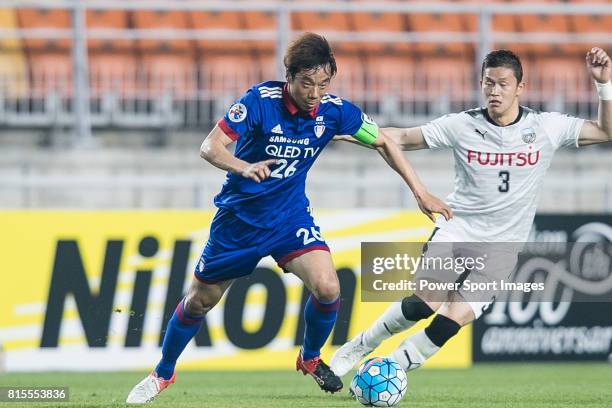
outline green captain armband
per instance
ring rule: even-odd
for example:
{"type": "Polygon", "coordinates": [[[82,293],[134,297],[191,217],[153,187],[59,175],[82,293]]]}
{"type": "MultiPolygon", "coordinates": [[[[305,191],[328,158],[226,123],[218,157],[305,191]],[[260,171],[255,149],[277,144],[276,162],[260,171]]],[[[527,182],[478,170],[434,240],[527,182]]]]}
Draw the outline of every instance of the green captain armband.
{"type": "Polygon", "coordinates": [[[369,145],[373,144],[378,136],[379,132],[379,127],[369,116],[362,112],[362,125],[353,136],[357,140],[364,144],[369,145]]]}

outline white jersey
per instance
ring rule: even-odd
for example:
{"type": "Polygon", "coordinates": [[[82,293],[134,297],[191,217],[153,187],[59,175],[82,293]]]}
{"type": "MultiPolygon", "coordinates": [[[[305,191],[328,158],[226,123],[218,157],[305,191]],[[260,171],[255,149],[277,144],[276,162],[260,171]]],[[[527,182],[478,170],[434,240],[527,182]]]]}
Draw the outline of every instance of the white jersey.
{"type": "Polygon", "coordinates": [[[584,120],[559,113],[539,112],[521,106],[517,121],[507,126],[496,125],[488,116],[486,109],[481,108],[444,116],[421,127],[424,138],[430,148],[453,148],[455,163],[455,189],[446,199],[455,217],[448,222],[442,217],[438,217],[436,224],[443,236],[452,241],[505,242],[526,241],[535,215],[537,200],[543,178],[557,149],[564,146],[578,146],[578,139],[584,120]]]}

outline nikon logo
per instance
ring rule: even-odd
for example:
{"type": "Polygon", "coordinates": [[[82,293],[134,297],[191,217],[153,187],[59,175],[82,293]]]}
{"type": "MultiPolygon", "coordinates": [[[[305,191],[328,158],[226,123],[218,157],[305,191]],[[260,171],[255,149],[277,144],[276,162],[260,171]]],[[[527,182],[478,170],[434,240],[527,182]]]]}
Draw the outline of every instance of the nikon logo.
{"type": "MultiPolygon", "coordinates": [[[[106,347],[121,262],[124,255],[124,240],[107,240],[98,293],[93,293],[89,284],[83,260],[84,252],[76,240],[58,240],[56,246],[40,348],[56,348],[58,344],[66,298],[69,294],[74,297],[79,318],[83,327],[87,343],[91,347],[106,347]]],[[[269,268],[257,268],[252,275],[236,280],[226,294],[223,318],[226,335],[230,342],[241,349],[254,349],[264,347],[277,336],[284,320],[287,303],[287,289],[279,274],[269,268]],[[255,331],[244,329],[243,321],[247,293],[253,285],[263,285],[267,293],[264,315],[259,328],[255,331]]],[[[188,240],[176,240],[174,244],[164,306],[164,317],[159,323],[159,344],[161,347],[166,325],[182,295],[186,277],[190,280],[192,275],[187,273],[192,242],[188,240]]],[[[124,347],[137,347],[141,345],[153,270],[136,270],[132,294],[129,319],[125,334],[124,347]]],[[[350,268],[337,270],[341,286],[342,300],[331,343],[340,346],[347,340],[349,323],[351,318],[356,284],[355,274],[350,268]]],[[[141,239],[138,253],[145,258],[156,258],[160,245],[156,238],[148,236],[141,239]]],[[[304,329],[303,309],[309,294],[303,287],[301,296],[300,313],[295,330],[294,345],[302,345],[304,329]]],[[[196,345],[202,347],[213,346],[205,318],[202,326],[195,338],[196,345]]]]}

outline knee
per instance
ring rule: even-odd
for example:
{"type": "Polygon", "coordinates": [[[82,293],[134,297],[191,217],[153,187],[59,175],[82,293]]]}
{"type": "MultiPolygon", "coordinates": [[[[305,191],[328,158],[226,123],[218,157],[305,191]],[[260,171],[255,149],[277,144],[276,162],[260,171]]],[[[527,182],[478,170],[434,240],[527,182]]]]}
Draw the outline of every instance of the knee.
{"type": "Polygon", "coordinates": [[[404,298],[402,301],[401,307],[402,313],[407,320],[416,322],[422,319],[425,319],[432,315],[439,307],[439,304],[431,304],[424,301],[420,297],[413,294],[412,296],[404,298]]]}
{"type": "Polygon", "coordinates": [[[340,289],[338,279],[332,281],[326,282],[321,282],[313,287],[313,294],[316,299],[322,302],[332,302],[339,298],[340,293],[340,289]]]}

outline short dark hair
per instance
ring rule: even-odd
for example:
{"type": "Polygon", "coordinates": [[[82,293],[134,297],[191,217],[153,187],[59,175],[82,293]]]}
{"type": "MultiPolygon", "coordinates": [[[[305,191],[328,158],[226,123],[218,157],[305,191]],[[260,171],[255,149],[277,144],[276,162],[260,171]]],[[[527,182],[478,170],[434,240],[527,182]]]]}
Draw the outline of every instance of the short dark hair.
{"type": "Polygon", "coordinates": [[[293,79],[300,70],[310,70],[318,67],[322,67],[329,70],[329,74],[333,77],[337,71],[336,61],[331,48],[328,42],[323,36],[313,33],[307,32],[291,43],[287,50],[283,60],[287,76],[293,79]]]}
{"type": "Polygon", "coordinates": [[[502,49],[493,51],[486,55],[482,63],[481,74],[481,80],[484,76],[484,72],[486,68],[506,67],[512,69],[516,78],[518,83],[522,82],[523,74],[522,64],[519,57],[510,50],[502,49]]]}

